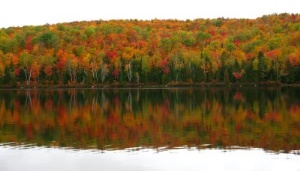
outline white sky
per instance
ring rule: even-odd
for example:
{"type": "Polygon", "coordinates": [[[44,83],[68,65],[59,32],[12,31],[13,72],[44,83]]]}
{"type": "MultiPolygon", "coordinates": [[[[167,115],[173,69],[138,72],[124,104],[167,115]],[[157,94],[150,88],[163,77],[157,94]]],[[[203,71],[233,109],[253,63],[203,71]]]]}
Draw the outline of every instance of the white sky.
{"type": "Polygon", "coordinates": [[[265,14],[281,13],[285,12],[292,13],[300,13],[300,0],[215,0],[133,0],[63,0],[4,0],[1,2],[0,19],[0,28],[4,27],[30,25],[39,25],[73,21],[92,20],[96,20],[101,19],[105,20],[112,19],[174,19],[182,19],[209,18],[226,17],[233,18],[254,18],[259,17],[265,14]]]}

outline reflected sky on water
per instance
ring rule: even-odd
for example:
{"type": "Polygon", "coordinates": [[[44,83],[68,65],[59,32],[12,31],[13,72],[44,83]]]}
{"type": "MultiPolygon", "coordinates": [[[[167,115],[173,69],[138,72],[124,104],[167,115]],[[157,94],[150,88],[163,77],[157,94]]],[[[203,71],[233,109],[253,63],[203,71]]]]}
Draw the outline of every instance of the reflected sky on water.
{"type": "Polygon", "coordinates": [[[300,162],[300,156],[292,154],[278,154],[265,152],[261,149],[236,149],[232,150],[216,149],[204,149],[200,150],[193,148],[186,149],[186,148],[168,150],[164,151],[158,151],[154,149],[126,150],[101,151],[85,150],[69,150],[58,148],[49,148],[37,147],[26,149],[21,149],[10,146],[0,146],[0,170],[7,170],[16,171],[24,169],[34,171],[39,171],[42,167],[44,171],[69,170],[75,171],[84,170],[100,170],[113,171],[118,170],[139,171],[168,170],[177,171],[188,170],[192,171],[201,170],[223,170],[227,171],[240,170],[251,171],[253,170],[292,171],[300,169],[299,160],[300,162]]]}

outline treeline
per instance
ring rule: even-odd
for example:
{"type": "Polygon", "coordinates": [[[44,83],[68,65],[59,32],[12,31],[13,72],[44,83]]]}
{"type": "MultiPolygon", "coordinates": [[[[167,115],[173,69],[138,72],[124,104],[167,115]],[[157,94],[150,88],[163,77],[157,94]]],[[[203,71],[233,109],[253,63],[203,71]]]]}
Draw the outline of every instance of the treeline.
{"type": "Polygon", "coordinates": [[[83,85],[108,84],[161,84],[186,82],[191,83],[233,83],[237,82],[244,83],[260,83],[265,82],[300,83],[300,14],[284,14],[267,15],[256,19],[201,19],[181,21],[177,20],[154,20],[146,21],[132,20],[88,21],[39,26],[29,26],[0,29],[0,85],[5,86],[32,85],[74,85],[79,84],[83,85]]]}

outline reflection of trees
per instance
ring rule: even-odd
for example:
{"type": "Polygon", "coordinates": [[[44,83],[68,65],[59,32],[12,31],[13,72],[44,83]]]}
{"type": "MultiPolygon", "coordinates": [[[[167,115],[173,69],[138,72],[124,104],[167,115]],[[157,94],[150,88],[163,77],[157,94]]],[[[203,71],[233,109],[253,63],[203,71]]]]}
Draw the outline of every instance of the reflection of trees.
{"type": "Polygon", "coordinates": [[[55,141],[61,146],[70,146],[84,148],[91,146],[101,148],[107,145],[118,147],[151,146],[157,147],[168,145],[169,147],[187,145],[197,146],[203,144],[209,144],[223,146],[235,145],[261,147],[268,149],[277,150],[283,149],[287,151],[300,148],[300,127],[298,123],[300,123],[300,91],[296,89],[284,90],[273,89],[275,90],[214,88],[206,89],[170,89],[162,90],[122,89],[118,90],[112,89],[74,90],[76,89],[45,91],[30,90],[22,91],[0,91],[0,130],[2,134],[0,142],[7,142],[13,141],[46,145],[55,141]]]}
{"type": "Polygon", "coordinates": [[[102,112],[100,113],[104,113],[105,105],[107,102],[107,100],[104,92],[102,89],[101,96],[101,108],[102,112]]]}
{"type": "Polygon", "coordinates": [[[96,92],[94,96],[92,98],[92,102],[90,112],[93,116],[94,115],[96,114],[96,108],[98,101],[98,93],[96,92]]]}
{"type": "Polygon", "coordinates": [[[131,113],[132,109],[132,94],[130,90],[128,93],[127,101],[127,105],[131,113]]]}
{"type": "Polygon", "coordinates": [[[29,88],[27,91],[26,89],[26,99],[25,106],[27,106],[31,107],[32,105],[31,97],[30,90],[29,88]]]}
{"type": "Polygon", "coordinates": [[[75,89],[71,89],[73,90],[69,90],[68,93],[70,97],[68,98],[70,98],[69,101],[69,109],[73,109],[71,108],[74,107],[76,105],[77,101],[77,94],[75,93],[77,93],[75,89]]]}

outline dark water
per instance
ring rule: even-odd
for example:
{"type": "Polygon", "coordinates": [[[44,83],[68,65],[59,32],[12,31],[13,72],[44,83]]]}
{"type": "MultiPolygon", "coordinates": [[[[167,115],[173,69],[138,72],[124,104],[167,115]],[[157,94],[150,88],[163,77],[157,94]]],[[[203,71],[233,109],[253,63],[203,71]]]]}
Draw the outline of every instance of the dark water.
{"type": "Polygon", "coordinates": [[[98,170],[101,166],[105,170],[197,170],[201,169],[218,170],[277,170],[300,170],[299,162],[300,138],[300,89],[294,88],[275,88],[271,89],[253,88],[240,88],[236,89],[222,88],[196,88],[192,89],[79,89],[37,90],[0,90],[0,170],[19,170],[24,167],[34,171],[41,167],[45,167],[49,170],[81,170],[87,167],[91,170],[98,170]],[[31,165],[27,162],[21,163],[21,159],[31,160],[31,165]],[[53,166],[53,162],[59,164],[60,169],[53,166]],[[252,159],[252,164],[247,166],[248,161],[252,159]],[[213,164],[218,160],[222,161],[217,165],[213,164]],[[13,162],[20,162],[14,166],[13,162]],[[78,164],[74,166],[74,162],[78,164]]]}

